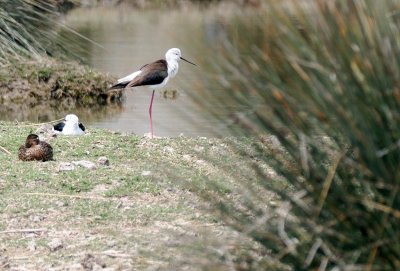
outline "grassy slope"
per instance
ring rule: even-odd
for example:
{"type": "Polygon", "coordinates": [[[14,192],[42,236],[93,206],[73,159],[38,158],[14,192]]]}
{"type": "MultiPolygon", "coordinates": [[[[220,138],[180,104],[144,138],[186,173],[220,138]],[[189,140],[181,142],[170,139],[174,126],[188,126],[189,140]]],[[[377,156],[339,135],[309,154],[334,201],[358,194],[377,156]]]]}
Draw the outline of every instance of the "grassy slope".
{"type": "Polygon", "coordinates": [[[55,162],[23,162],[18,160],[16,154],[19,146],[24,142],[26,135],[37,128],[28,125],[0,122],[0,145],[10,151],[12,156],[0,151],[0,231],[33,228],[47,231],[32,233],[0,233],[0,266],[8,266],[18,269],[24,267],[29,269],[70,268],[79,270],[86,265],[104,265],[108,267],[124,269],[154,267],[188,266],[191,270],[206,263],[218,262],[218,254],[209,247],[216,246],[223,255],[226,247],[236,247],[241,243],[230,230],[218,223],[212,215],[204,212],[205,203],[181,184],[195,183],[199,188],[203,186],[202,181],[207,175],[208,179],[229,181],[229,170],[221,171],[207,160],[212,159],[229,163],[235,159],[235,153],[220,139],[192,138],[166,138],[153,140],[129,134],[120,134],[98,129],[89,129],[89,133],[80,137],[61,136],[47,141],[53,146],[55,162]],[[97,163],[99,156],[107,156],[111,166],[99,166],[94,170],[78,167],[72,171],[59,171],[60,163],[81,160],[87,160],[97,163]],[[56,239],[62,240],[63,248],[51,252],[48,245],[56,239]],[[189,257],[194,250],[198,257],[189,257]]]}

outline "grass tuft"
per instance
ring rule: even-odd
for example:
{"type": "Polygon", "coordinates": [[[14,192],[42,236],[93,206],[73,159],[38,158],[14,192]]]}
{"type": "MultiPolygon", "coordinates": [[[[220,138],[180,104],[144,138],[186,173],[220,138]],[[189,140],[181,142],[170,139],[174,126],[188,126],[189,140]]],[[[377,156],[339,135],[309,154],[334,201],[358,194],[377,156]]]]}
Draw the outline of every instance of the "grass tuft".
{"type": "Polygon", "coordinates": [[[249,150],[233,144],[242,157],[254,171],[252,176],[234,172],[232,177],[241,188],[234,190],[237,196],[230,198],[208,193],[203,196],[213,202],[225,220],[239,232],[255,240],[269,252],[264,255],[294,270],[394,270],[400,268],[399,247],[400,233],[398,226],[400,205],[398,165],[400,161],[399,150],[399,90],[399,22],[397,12],[400,7],[397,1],[314,1],[264,2],[264,8],[257,11],[243,11],[247,16],[238,16],[222,26],[220,40],[212,46],[222,55],[218,60],[205,65],[213,70],[203,82],[199,103],[217,117],[222,115],[213,109],[224,103],[227,108],[236,108],[237,112],[226,111],[221,119],[237,133],[258,138],[249,150]],[[286,204],[271,204],[270,199],[261,195],[269,191],[276,193],[286,204]],[[276,186],[276,179],[282,179],[290,188],[276,186]],[[271,168],[272,172],[266,171],[264,164],[271,168]]]}

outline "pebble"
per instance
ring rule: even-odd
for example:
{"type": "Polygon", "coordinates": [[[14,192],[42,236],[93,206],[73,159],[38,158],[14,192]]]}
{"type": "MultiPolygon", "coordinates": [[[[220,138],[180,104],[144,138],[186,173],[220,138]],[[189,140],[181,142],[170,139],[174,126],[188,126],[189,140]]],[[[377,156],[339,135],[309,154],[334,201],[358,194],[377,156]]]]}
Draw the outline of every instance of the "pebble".
{"type": "Polygon", "coordinates": [[[163,148],[164,152],[170,153],[174,153],[175,152],[174,148],[167,146],[165,148],[164,146],[164,150],[163,148]]]}
{"type": "Polygon", "coordinates": [[[150,171],[144,171],[140,174],[143,176],[148,176],[152,174],[152,172],[150,171]]]}
{"type": "Polygon", "coordinates": [[[98,164],[105,166],[109,166],[110,164],[109,159],[107,157],[103,156],[101,157],[99,157],[97,163],[98,161],[98,164]]]}
{"type": "Polygon", "coordinates": [[[72,163],[66,162],[62,162],[59,164],[58,171],[71,171],[75,169],[75,167],[72,163]]]}
{"type": "MultiPolygon", "coordinates": [[[[100,257],[96,256],[93,255],[89,253],[88,255],[87,253],[85,257],[81,262],[82,267],[86,270],[106,270],[106,265],[100,257]]],[[[111,270],[113,269],[108,269],[111,270]]]]}
{"type": "Polygon", "coordinates": [[[58,250],[62,248],[63,248],[63,243],[60,239],[56,238],[55,238],[49,242],[47,243],[49,244],[47,244],[51,252],[57,251],[58,250]]]}
{"type": "Polygon", "coordinates": [[[182,156],[183,160],[188,161],[189,161],[191,160],[191,156],[187,154],[186,154],[182,156]]]}
{"type": "Polygon", "coordinates": [[[202,146],[198,146],[197,144],[194,148],[195,151],[198,152],[203,152],[205,148],[202,146]]]}
{"type": "Polygon", "coordinates": [[[35,240],[30,240],[28,243],[27,247],[29,250],[30,251],[35,251],[36,249],[36,244],[35,240]]]}
{"type": "Polygon", "coordinates": [[[56,136],[55,131],[54,133],[53,126],[50,124],[42,124],[41,126],[36,129],[35,133],[38,134],[47,134],[52,136],[56,136]]]}
{"type": "Polygon", "coordinates": [[[93,146],[93,148],[97,148],[102,149],[105,147],[103,144],[97,143],[93,146]]]}
{"type": "Polygon", "coordinates": [[[90,169],[92,170],[97,168],[97,167],[93,162],[85,160],[82,160],[78,161],[73,161],[72,163],[75,165],[80,166],[85,168],[90,169]]]}
{"type": "Polygon", "coordinates": [[[207,163],[203,160],[199,159],[200,160],[196,160],[196,164],[200,165],[204,165],[207,163]]]}
{"type": "Polygon", "coordinates": [[[45,219],[43,218],[45,217],[37,215],[33,215],[31,217],[30,215],[30,219],[34,222],[37,223],[45,219]]]}
{"type": "Polygon", "coordinates": [[[278,202],[272,200],[268,203],[271,205],[269,206],[276,207],[279,205],[278,202]]]}
{"type": "Polygon", "coordinates": [[[68,202],[60,201],[56,201],[55,204],[57,207],[64,207],[69,205],[68,202]]]}

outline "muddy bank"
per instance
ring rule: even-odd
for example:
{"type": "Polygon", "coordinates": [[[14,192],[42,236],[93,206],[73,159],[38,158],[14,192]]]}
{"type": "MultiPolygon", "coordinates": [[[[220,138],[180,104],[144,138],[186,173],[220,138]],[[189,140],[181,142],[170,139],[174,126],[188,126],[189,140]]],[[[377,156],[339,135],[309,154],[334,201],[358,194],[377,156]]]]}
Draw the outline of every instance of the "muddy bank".
{"type": "Polygon", "coordinates": [[[78,108],[82,110],[86,109],[91,110],[100,109],[106,106],[110,106],[116,110],[122,105],[123,97],[122,92],[108,92],[108,88],[116,80],[110,76],[97,72],[87,67],[72,62],[66,63],[62,63],[55,61],[47,60],[38,62],[14,62],[7,66],[0,68],[0,114],[20,116],[25,112],[39,111],[44,115],[40,119],[53,118],[46,113],[46,110],[65,112],[78,108]]]}

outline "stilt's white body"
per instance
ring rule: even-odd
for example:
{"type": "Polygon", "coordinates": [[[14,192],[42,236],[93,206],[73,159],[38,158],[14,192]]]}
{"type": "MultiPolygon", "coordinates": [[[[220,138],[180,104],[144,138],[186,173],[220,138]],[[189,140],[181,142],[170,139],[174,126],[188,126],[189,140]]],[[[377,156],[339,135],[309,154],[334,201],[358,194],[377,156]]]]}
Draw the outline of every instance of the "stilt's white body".
{"type": "Polygon", "coordinates": [[[119,79],[118,80],[117,82],[119,83],[133,80],[135,77],[141,73],[141,71],[137,71],[124,77],[119,79]]]}

